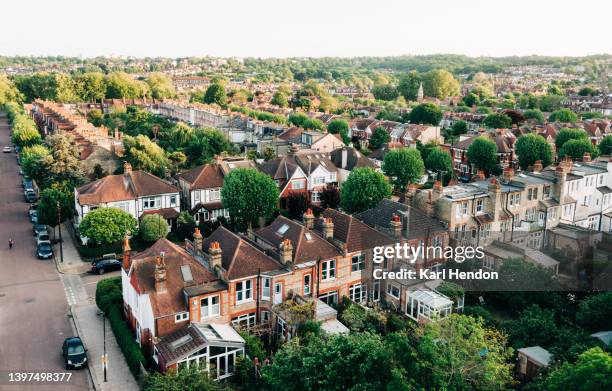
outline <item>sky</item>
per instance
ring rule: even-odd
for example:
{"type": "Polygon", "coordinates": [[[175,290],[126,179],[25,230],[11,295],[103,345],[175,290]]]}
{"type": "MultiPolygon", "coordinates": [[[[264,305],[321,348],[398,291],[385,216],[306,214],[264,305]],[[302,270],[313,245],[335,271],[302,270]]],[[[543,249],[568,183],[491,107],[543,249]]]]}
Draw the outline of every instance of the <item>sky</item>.
{"type": "Polygon", "coordinates": [[[136,0],[2,0],[0,7],[0,55],[58,55],[92,57],[117,55],[163,57],[207,56],[228,57],[250,57],[391,56],[409,54],[453,53],[474,56],[541,55],[579,56],[612,52],[612,35],[608,19],[612,13],[612,2],[605,0],[371,0],[152,0],[148,1],[136,0]]]}

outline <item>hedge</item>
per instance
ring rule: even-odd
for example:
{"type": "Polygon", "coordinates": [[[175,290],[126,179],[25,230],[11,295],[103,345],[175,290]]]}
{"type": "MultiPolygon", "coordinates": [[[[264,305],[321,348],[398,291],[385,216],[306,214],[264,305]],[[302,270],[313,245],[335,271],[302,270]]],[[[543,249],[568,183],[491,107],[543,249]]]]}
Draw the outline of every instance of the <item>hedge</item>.
{"type": "Polygon", "coordinates": [[[77,250],[82,258],[86,258],[93,259],[102,257],[103,255],[113,253],[118,254],[122,253],[122,242],[118,242],[110,244],[97,246],[93,247],[77,245],[77,250]]]}
{"type": "Polygon", "coordinates": [[[112,305],[116,305],[120,306],[122,303],[122,296],[121,277],[113,277],[100,280],[96,286],[95,300],[97,305],[100,310],[106,313],[112,305]]]}

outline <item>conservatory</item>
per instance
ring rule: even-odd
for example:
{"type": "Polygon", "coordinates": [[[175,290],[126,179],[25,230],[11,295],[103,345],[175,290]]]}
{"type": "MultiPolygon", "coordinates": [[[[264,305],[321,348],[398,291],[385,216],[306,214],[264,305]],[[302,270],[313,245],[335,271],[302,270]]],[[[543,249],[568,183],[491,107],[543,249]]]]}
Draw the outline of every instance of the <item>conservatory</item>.
{"type": "Polygon", "coordinates": [[[436,291],[424,288],[419,289],[406,292],[406,315],[416,321],[434,321],[449,316],[452,311],[453,301],[446,296],[436,291]]]}
{"type": "Polygon", "coordinates": [[[195,366],[207,372],[212,379],[222,379],[232,376],[237,358],[244,355],[244,340],[231,326],[222,324],[205,324],[193,323],[188,326],[162,338],[154,347],[154,359],[163,371],[172,368],[180,369],[195,366]]]}

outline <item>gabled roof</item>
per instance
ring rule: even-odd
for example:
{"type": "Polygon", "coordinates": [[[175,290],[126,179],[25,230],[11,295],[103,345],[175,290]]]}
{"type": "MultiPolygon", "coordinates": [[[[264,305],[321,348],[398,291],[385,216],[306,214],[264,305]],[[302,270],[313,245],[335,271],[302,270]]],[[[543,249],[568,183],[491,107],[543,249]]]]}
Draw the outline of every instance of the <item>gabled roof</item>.
{"type": "Polygon", "coordinates": [[[368,250],[378,246],[383,246],[391,244],[394,242],[391,238],[373,229],[366,224],[352,216],[333,209],[327,208],[321,215],[322,217],[331,218],[334,224],[334,233],[333,238],[345,244],[347,251],[351,252],[368,250]]]}
{"type": "Polygon", "coordinates": [[[165,181],[151,174],[144,171],[132,171],[134,172],[117,175],[110,175],[77,188],[78,200],[81,205],[102,203],[118,201],[131,200],[144,196],[174,193],[178,193],[178,189],[165,181]]]}
{"type": "Polygon", "coordinates": [[[308,229],[303,225],[295,221],[289,219],[283,216],[278,216],[271,224],[266,227],[257,229],[255,233],[266,241],[273,245],[278,249],[283,240],[287,239],[291,240],[294,249],[293,256],[294,263],[300,263],[322,259],[327,259],[335,257],[342,254],[339,249],[320,236],[314,231],[308,229]]]}
{"type": "Polygon", "coordinates": [[[132,260],[132,265],[130,273],[130,282],[139,294],[148,294],[151,302],[154,317],[156,318],[170,315],[187,310],[183,295],[183,288],[197,285],[217,280],[216,276],[199,263],[184,249],[162,237],[148,249],[135,255],[132,260]],[[163,252],[166,269],[166,292],[155,292],[155,278],[156,258],[163,252]],[[191,273],[192,281],[185,281],[182,273],[181,266],[187,266],[191,273]]]}
{"type": "Polygon", "coordinates": [[[264,272],[279,269],[282,267],[279,263],[246,241],[224,227],[220,226],[207,238],[203,242],[203,248],[206,252],[212,242],[219,242],[222,253],[222,266],[227,272],[227,279],[233,280],[247,277],[257,275],[259,271],[264,272]]]}
{"type": "Polygon", "coordinates": [[[223,175],[217,164],[212,163],[199,166],[181,174],[178,176],[190,184],[189,189],[205,189],[222,187],[223,183],[223,175]]]}
{"type": "Polygon", "coordinates": [[[339,168],[345,169],[350,171],[355,168],[368,167],[375,167],[374,163],[370,159],[359,152],[359,151],[352,147],[343,147],[333,150],[330,154],[330,159],[335,166],[339,168]],[[345,167],[342,167],[344,153],[346,153],[346,163],[345,167]]]}

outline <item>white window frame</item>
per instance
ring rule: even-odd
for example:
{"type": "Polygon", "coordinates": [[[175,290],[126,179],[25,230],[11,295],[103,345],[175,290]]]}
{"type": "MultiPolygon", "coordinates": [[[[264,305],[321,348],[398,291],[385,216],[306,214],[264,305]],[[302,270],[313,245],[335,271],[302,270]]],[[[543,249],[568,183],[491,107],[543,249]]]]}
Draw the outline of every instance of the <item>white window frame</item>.
{"type": "Polygon", "coordinates": [[[367,301],[367,285],[365,284],[357,283],[359,284],[354,284],[349,287],[349,297],[352,301],[360,303],[367,301]]]}
{"type": "Polygon", "coordinates": [[[336,275],[336,261],[335,259],[331,259],[329,260],[323,261],[321,265],[321,277],[323,281],[334,280],[336,275]]]}
{"type": "Polygon", "coordinates": [[[235,288],[236,286],[236,304],[252,301],[252,280],[245,280],[236,283],[235,288]]]}
{"type": "Polygon", "coordinates": [[[362,271],[365,270],[365,256],[364,252],[359,254],[351,256],[351,273],[357,273],[362,271]]]}
{"type": "Polygon", "coordinates": [[[317,202],[317,203],[321,201],[321,193],[316,191],[313,191],[311,195],[311,202],[317,202]]]}
{"type": "Polygon", "coordinates": [[[200,319],[204,319],[216,317],[220,315],[220,295],[212,295],[201,299],[200,302],[200,319]],[[203,315],[204,311],[204,308],[206,308],[206,316],[203,315]],[[203,304],[205,300],[208,304],[204,305],[203,304]],[[214,299],[216,299],[217,303],[214,303],[214,299]]]}
{"type": "Polygon", "coordinates": [[[291,189],[294,190],[301,190],[305,189],[305,181],[301,180],[295,180],[291,181],[291,189]],[[299,186],[296,186],[297,185],[299,186]]]}
{"type": "Polygon", "coordinates": [[[176,207],[177,205],[178,196],[176,195],[170,195],[169,200],[171,208],[172,207],[176,207]]]}
{"type": "Polygon", "coordinates": [[[264,300],[270,300],[271,296],[271,291],[272,281],[270,277],[262,277],[261,281],[262,287],[261,298],[264,300]]]}
{"type": "Polygon", "coordinates": [[[401,292],[401,289],[394,284],[390,283],[388,283],[387,286],[387,294],[392,297],[399,300],[401,292]],[[396,290],[397,291],[397,295],[396,296],[393,292],[396,290]]]}
{"type": "Polygon", "coordinates": [[[151,197],[143,197],[142,201],[143,209],[144,210],[157,209],[161,207],[161,197],[153,196],[151,197]]]}
{"type": "Polygon", "coordinates": [[[189,319],[189,312],[181,312],[175,314],[175,323],[178,323],[186,321],[189,319]]]}
{"type": "Polygon", "coordinates": [[[221,198],[221,191],[218,187],[217,189],[213,189],[209,190],[210,201],[219,201],[221,198]]]}
{"type": "Polygon", "coordinates": [[[310,296],[312,293],[312,274],[308,273],[303,275],[303,292],[304,296],[310,296]],[[308,284],[307,282],[308,279],[308,284]]]}
{"type": "Polygon", "coordinates": [[[484,199],[481,198],[476,200],[476,212],[479,213],[483,213],[484,211],[484,199]]]}
{"type": "Polygon", "coordinates": [[[336,290],[328,292],[319,295],[318,298],[318,299],[322,300],[328,304],[324,299],[333,298],[332,301],[332,303],[338,303],[338,291],[336,290]]]}

